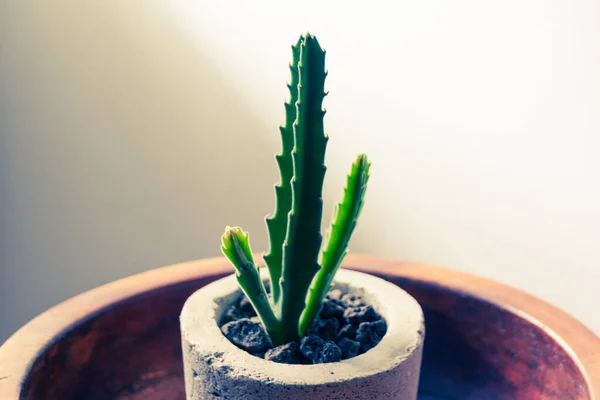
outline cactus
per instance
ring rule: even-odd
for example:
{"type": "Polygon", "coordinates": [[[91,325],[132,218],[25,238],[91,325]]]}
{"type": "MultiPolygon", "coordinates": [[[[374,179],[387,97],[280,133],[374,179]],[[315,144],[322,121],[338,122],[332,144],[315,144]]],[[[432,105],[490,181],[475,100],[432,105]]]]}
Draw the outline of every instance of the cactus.
{"type": "Polygon", "coordinates": [[[365,154],[359,154],[347,178],[347,182],[341,202],[336,205],[328,238],[322,257],[322,267],[317,273],[311,286],[305,309],[301,317],[299,329],[301,336],[305,334],[313,324],[321,308],[322,301],[329,291],[334,277],[347,251],[347,246],[356,224],[364,203],[364,197],[369,176],[370,164],[365,154]]]}
{"type": "Polygon", "coordinates": [[[299,340],[312,326],[322,306],[322,302],[347,251],[347,246],[362,208],[369,175],[370,164],[365,154],[359,154],[350,171],[342,199],[336,207],[326,246],[319,262],[322,239],[320,230],[322,217],[322,189],[326,169],[324,161],[328,138],[324,131],[323,121],[325,113],[321,106],[325,95],[324,86],[327,73],[325,69],[325,53],[314,36],[307,33],[292,47],[291,80],[289,86],[290,100],[286,105],[286,123],[281,129],[282,151],[276,157],[282,181],[275,187],[276,197],[276,206],[274,215],[266,219],[270,242],[269,251],[264,257],[270,275],[271,291],[269,296],[261,279],[259,267],[254,261],[247,233],[238,227],[227,227],[222,239],[222,251],[234,266],[239,285],[250,301],[275,346],[299,340]]]}

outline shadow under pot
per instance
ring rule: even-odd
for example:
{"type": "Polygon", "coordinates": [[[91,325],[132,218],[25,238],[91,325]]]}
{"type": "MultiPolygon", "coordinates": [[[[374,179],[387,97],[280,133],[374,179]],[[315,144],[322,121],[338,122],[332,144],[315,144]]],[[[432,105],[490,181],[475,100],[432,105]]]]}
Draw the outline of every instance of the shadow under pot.
{"type": "Polygon", "coordinates": [[[283,364],[261,358],[237,347],[222,333],[219,324],[223,315],[242,295],[234,275],[223,278],[208,285],[197,291],[188,298],[180,315],[186,396],[187,400],[214,399],[260,399],[283,398],[287,400],[316,399],[385,399],[416,400],[425,330],[422,310],[416,300],[399,287],[380,278],[360,272],[340,269],[335,278],[333,289],[355,296],[359,296],[385,320],[387,327],[386,333],[377,345],[364,353],[346,360],[308,365],[283,364]]]}

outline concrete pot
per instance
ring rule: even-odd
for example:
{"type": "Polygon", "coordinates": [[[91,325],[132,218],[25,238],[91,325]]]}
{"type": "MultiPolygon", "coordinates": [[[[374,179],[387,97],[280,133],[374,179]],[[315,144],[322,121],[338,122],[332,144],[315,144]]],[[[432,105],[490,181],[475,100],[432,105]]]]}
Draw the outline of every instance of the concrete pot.
{"type": "Polygon", "coordinates": [[[424,320],[421,307],[411,296],[399,287],[380,278],[360,272],[341,269],[337,274],[334,287],[350,293],[360,295],[384,317],[388,326],[387,333],[379,344],[369,351],[357,357],[339,362],[315,365],[294,365],[280,364],[255,357],[233,345],[221,332],[217,324],[222,314],[241,294],[236,279],[232,275],[212,283],[195,292],[185,303],[180,318],[187,400],[214,399],[284,399],[288,400],[313,399],[383,399],[416,400],[424,337],[424,320]]]}

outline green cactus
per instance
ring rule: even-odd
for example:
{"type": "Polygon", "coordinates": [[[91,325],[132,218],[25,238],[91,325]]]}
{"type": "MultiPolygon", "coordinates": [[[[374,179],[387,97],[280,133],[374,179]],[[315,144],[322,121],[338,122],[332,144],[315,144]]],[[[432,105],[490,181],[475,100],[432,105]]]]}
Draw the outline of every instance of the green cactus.
{"type": "Polygon", "coordinates": [[[282,152],[276,156],[282,181],[276,187],[276,206],[274,215],[266,220],[270,241],[270,250],[264,257],[271,278],[271,293],[269,297],[260,278],[259,267],[254,261],[247,234],[238,227],[233,228],[227,227],[222,239],[222,250],[234,266],[238,283],[254,307],[274,345],[296,341],[310,329],[322,306],[322,302],[345,255],[348,244],[363,205],[370,165],[365,154],[360,154],[352,166],[342,200],[336,207],[327,243],[319,264],[319,254],[321,249],[322,189],[326,169],[324,163],[325,154],[328,137],[324,132],[322,103],[325,96],[325,53],[314,36],[308,33],[300,37],[296,45],[292,46],[293,56],[291,65],[290,100],[286,105],[286,123],[281,129],[282,152]]]}
{"type": "Polygon", "coordinates": [[[322,256],[322,266],[315,277],[307,297],[307,304],[300,321],[300,334],[304,336],[310,328],[321,309],[322,301],[329,291],[334,277],[347,251],[347,246],[357,222],[358,217],[362,209],[369,175],[370,164],[365,154],[359,154],[347,178],[347,182],[341,202],[336,205],[327,243],[322,256]]]}

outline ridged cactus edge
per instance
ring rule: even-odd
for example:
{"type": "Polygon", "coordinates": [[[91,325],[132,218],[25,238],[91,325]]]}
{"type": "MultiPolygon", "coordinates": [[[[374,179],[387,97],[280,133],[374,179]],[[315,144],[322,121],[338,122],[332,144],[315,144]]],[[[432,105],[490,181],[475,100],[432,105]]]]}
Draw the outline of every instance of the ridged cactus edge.
{"type": "Polygon", "coordinates": [[[326,169],[324,162],[328,138],[324,131],[324,111],[322,105],[325,95],[325,53],[314,35],[306,33],[292,46],[291,79],[289,85],[290,99],[285,105],[286,116],[285,123],[280,129],[282,144],[281,153],[276,155],[281,181],[275,186],[276,202],[274,214],[266,219],[269,238],[269,249],[264,258],[269,272],[271,292],[268,294],[260,276],[260,267],[254,260],[247,233],[239,227],[227,227],[223,236],[221,250],[234,266],[239,286],[251,302],[272,342],[275,346],[299,340],[312,326],[321,308],[323,300],[330,289],[335,275],[347,251],[348,244],[362,209],[369,175],[370,164],[365,154],[359,154],[349,173],[341,201],[336,206],[325,246],[321,255],[322,190],[326,169]]]}

